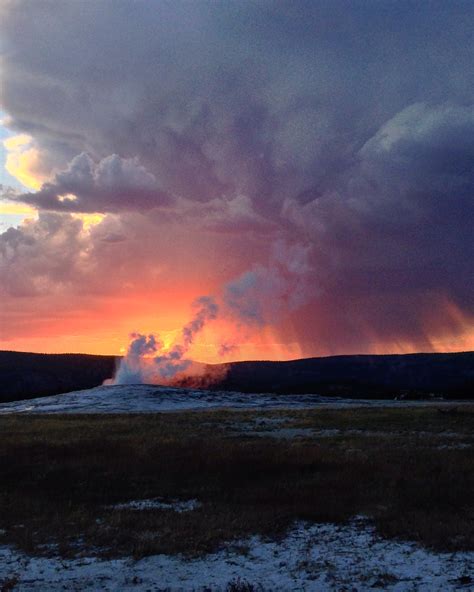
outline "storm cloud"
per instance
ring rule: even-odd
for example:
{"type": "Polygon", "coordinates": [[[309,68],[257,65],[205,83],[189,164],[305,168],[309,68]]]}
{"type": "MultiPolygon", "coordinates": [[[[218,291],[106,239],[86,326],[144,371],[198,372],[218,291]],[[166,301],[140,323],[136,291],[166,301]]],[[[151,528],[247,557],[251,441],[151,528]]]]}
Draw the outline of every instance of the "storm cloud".
{"type": "Polygon", "coordinates": [[[40,220],[1,235],[5,290],[12,294],[67,282],[100,285],[99,273],[120,253],[120,280],[110,283],[111,290],[132,275],[135,261],[144,277],[155,266],[173,269],[173,281],[204,267],[212,289],[202,292],[217,294],[237,321],[257,325],[275,324],[282,336],[294,332],[305,354],[401,348],[404,344],[431,350],[445,338],[453,343],[472,326],[474,312],[473,269],[474,235],[474,6],[468,2],[171,2],[119,2],[7,2],[2,9],[3,64],[2,103],[10,130],[31,136],[44,175],[49,179],[38,191],[7,195],[8,200],[31,204],[41,212],[40,220]],[[86,236],[71,213],[101,213],[106,219],[86,236]],[[55,249],[58,223],[68,231],[67,247],[55,249]],[[7,265],[15,251],[15,265],[7,265]]]}

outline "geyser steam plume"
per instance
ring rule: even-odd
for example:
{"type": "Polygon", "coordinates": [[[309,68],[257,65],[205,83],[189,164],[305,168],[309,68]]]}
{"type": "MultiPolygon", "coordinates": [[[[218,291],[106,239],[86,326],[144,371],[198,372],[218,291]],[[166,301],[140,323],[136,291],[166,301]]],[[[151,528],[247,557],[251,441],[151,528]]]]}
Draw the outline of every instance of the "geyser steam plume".
{"type": "MultiPolygon", "coordinates": [[[[203,328],[207,322],[216,318],[218,314],[233,325],[235,333],[241,337],[265,326],[271,325],[285,314],[303,305],[315,292],[308,286],[308,278],[312,268],[309,261],[310,247],[300,242],[291,244],[280,240],[273,245],[267,265],[256,264],[236,278],[228,282],[216,297],[204,296],[194,301],[195,317],[181,329],[180,338],[168,349],[159,337],[151,334],[132,333],[126,356],[121,361],[112,384],[183,384],[208,385],[223,377],[221,372],[226,372],[225,368],[196,363],[186,357],[195,337],[203,328]]],[[[219,355],[225,355],[238,349],[238,344],[233,342],[232,335],[226,335],[219,347],[219,355]]]]}
{"type": "Polygon", "coordinates": [[[131,341],[126,355],[121,361],[113,382],[115,384],[170,383],[183,372],[189,370],[193,362],[185,357],[197,333],[201,331],[207,322],[216,318],[218,311],[218,306],[212,297],[204,296],[197,299],[192,305],[196,310],[193,319],[182,328],[180,340],[167,350],[159,337],[152,334],[146,335],[135,333],[131,335],[131,341]]]}

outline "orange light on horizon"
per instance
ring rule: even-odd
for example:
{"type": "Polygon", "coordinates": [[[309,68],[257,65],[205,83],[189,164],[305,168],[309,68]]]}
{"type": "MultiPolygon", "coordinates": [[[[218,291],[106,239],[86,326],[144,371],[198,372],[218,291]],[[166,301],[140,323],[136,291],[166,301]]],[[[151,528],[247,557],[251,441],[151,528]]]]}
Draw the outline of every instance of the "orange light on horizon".
{"type": "MultiPolygon", "coordinates": [[[[182,329],[192,317],[192,301],[202,293],[202,285],[183,284],[179,291],[173,286],[164,285],[159,291],[155,288],[128,295],[108,296],[87,299],[83,296],[46,300],[36,299],[28,304],[26,299],[19,302],[7,300],[2,304],[2,318],[0,322],[0,349],[53,353],[82,353],[120,356],[127,352],[131,333],[153,334],[161,339],[166,351],[179,342],[182,329]]],[[[403,336],[381,337],[374,333],[370,326],[365,326],[360,346],[353,338],[349,347],[341,337],[340,345],[336,342],[330,346],[319,338],[316,324],[313,333],[306,333],[303,341],[289,318],[281,327],[243,327],[236,321],[220,318],[209,322],[202,331],[196,335],[187,357],[199,362],[216,363],[243,360],[286,360],[306,357],[351,354],[396,354],[420,352],[450,352],[474,350],[474,319],[467,316],[452,302],[441,300],[438,316],[443,318],[443,324],[436,324],[428,315],[423,321],[423,335],[411,339],[403,336]]],[[[306,314],[314,314],[310,309],[306,314]]]]}
{"type": "MultiPolygon", "coordinates": [[[[266,328],[256,331],[240,342],[237,338],[234,343],[235,347],[222,356],[219,352],[222,342],[222,334],[210,326],[198,336],[189,351],[188,357],[198,362],[215,364],[234,361],[257,360],[286,360],[317,356],[363,354],[404,354],[422,352],[453,352],[474,350],[474,329],[457,336],[440,336],[431,338],[429,347],[420,346],[413,342],[400,340],[394,341],[374,342],[368,347],[361,350],[352,348],[335,352],[325,349],[324,344],[319,344],[314,349],[294,341],[285,342],[273,328],[266,328]]],[[[122,356],[126,353],[131,335],[123,321],[117,331],[112,327],[108,330],[91,334],[82,334],[74,332],[48,336],[43,335],[19,337],[9,340],[0,340],[1,349],[46,353],[79,353],[122,356]]],[[[143,331],[144,334],[155,333],[164,343],[164,351],[168,351],[179,339],[181,328],[176,327],[165,331],[143,331]]]]}

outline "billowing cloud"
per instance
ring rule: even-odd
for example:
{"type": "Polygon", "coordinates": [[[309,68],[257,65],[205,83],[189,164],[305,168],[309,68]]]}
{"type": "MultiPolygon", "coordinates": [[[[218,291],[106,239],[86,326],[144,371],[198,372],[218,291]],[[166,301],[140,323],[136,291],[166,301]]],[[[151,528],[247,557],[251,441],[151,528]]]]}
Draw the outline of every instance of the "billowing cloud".
{"type": "Polygon", "coordinates": [[[2,291],[14,296],[33,295],[44,295],[59,290],[73,278],[82,275],[81,262],[82,254],[87,250],[87,244],[82,235],[82,223],[70,217],[66,219],[54,214],[42,214],[38,221],[27,221],[22,228],[10,228],[0,236],[0,267],[2,278],[2,291]]]}
{"type": "Polygon", "coordinates": [[[155,177],[139,164],[138,159],[124,159],[114,154],[104,158],[96,164],[87,153],[82,153],[73,158],[66,169],[57,173],[53,181],[44,183],[38,192],[20,195],[17,200],[36,206],[41,209],[57,211],[90,212],[113,212],[119,210],[145,210],[170,201],[169,197],[159,190],[155,177]]]}
{"type": "MultiPolygon", "coordinates": [[[[97,3],[6,3],[1,10],[4,42],[2,103],[8,126],[20,137],[27,135],[44,182],[39,190],[9,197],[42,211],[40,219],[2,234],[3,266],[8,294],[41,293],[80,286],[83,293],[124,294],[144,285],[158,298],[164,285],[181,286],[193,275],[205,293],[221,298],[224,312],[254,327],[273,325],[281,338],[299,342],[304,353],[442,348],[442,342],[463,347],[473,333],[474,298],[468,278],[473,277],[474,115],[474,81],[473,4],[464,2],[396,3],[299,2],[295,3],[138,3],[123,0],[97,3]],[[85,230],[76,214],[101,213],[105,219],[85,230]]],[[[221,350],[234,350],[233,340],[221,340],[221,350]]]]}

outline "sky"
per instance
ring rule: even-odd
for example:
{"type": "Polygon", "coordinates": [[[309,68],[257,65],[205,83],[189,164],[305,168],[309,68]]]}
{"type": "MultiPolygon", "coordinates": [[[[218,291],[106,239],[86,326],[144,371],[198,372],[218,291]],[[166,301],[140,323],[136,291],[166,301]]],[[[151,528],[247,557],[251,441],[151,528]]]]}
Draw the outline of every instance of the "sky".
{"type": "Polygon", "coordinates": [[[141,1],[107,0],[83,2],[3,0],[0,5],[1,89],[0,106],[0,349],[48,352],[122,353],[136,340],[149,351],[181,352],[205,363],[239,359],[281,359],[334,354],[474,350],[474,3],[458,1],[321,1],[141,1]]]}

